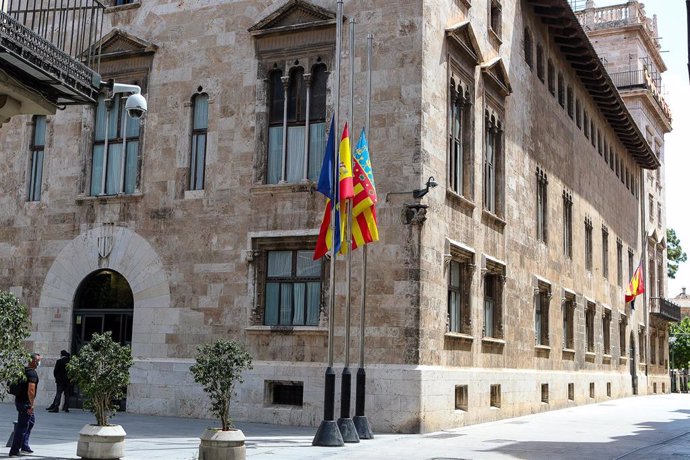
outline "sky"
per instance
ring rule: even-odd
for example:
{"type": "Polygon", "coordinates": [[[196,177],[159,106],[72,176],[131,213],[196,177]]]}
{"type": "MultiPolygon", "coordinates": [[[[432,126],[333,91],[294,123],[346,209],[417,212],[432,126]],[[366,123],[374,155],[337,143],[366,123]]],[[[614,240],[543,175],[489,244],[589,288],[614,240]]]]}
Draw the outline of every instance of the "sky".
{"type": "MultiPolygon", "coordinates": [[[[688,74],[688,48],[685,0],[649,0],[644,3],[647,16],[657,15],[658,29],[660,37],[662,56],[668,68],[662,75],[663,96],[671,108],[673,120],[673,131],[665,136],[665,146],[664,151],[665,163],[666,227],[674,229],[685,252],[690,255],[690,189],[685,188],[690,183],[690,156],[687,151],[690,144],[690,78],[688,74]]],[[[675,279],[669,279],[666,297],[671,299],[679,294],[683,287],[687,287],[690,294],[690,256],[688,262],[681,264],[675,279]]],[[[597,7],[623,4],[626,0],[594,0],[597,7]]]]}

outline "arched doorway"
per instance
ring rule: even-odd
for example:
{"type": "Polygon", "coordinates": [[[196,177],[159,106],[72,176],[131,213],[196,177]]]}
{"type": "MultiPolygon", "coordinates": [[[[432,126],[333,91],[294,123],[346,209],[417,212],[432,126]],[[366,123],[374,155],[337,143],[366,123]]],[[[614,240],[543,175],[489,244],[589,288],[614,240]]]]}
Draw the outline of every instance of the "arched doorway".
{"type": "Polygon", "coordinates": [[[76,291],[74,299],[73,316],[72,352],[77,353],[83,345],[89,342],[94,333],[100,333],[111,331],[113,340],[123,345],[130,345],[132,338],[133,294],[129,284],[123,276],[114,270],[102,269],[91,273],[83,279],[76,291]]]}
{"type": "Polygon", "coordinates": [[[630,371],[632,383],[632,389],[633,395],[638,395],[638,388],[636,370],[636,358],[635,335],[631,331],[629,340],[630,346],[630,351],[629,355],[630,359],[630,371]]]}

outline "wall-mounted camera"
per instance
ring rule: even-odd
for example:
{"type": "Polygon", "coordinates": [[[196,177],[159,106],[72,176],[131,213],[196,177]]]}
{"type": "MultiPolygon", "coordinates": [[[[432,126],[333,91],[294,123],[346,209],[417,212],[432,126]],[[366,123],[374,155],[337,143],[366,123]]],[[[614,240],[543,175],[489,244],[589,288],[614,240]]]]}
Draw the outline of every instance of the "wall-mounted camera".
{"type": "Polygon", "coordinates": [[[112,79],[105,82],[101,82],[101,88],[110,88],[113,95],[120,93],[129,95],[125,104],[125,108],[129,116],[134,119],[140,119],[147,111],[147,101],[141,94],[141,89],[138,85],[134,85],[115,83],[112,79]]]}

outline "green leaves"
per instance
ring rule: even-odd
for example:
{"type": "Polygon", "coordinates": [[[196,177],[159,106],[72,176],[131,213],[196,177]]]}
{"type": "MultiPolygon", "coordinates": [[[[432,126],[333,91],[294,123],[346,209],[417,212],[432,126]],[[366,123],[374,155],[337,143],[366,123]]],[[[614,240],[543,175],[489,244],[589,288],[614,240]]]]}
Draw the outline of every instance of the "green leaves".
{"type": "Polygon", "coordinates": [[[196,364],[189,368],[192,373],[196,382],[202,385],[211,400],[211,412],[220,419],[223,431],[229,430],[232,424],[229,414],[229,408],[235,384],[243,382],[242,375],[243,371],[251,368],[252,358],[242,345],[234,341],[228,340],[219,340],[214,343],[201,345],[197,349],[196,364]]]}
{"type": "Polygon", "coordinates": [[[100,334],[94,334],[90,342],[82,348],[77,356],[73,356],[67,366],[68,373],[70,380],[78,385],[82,393],[86,398],[85,406],[94,412],[98,425],[106,426],[110,415],[118,408],[115,402],[121,399],[126,395],[127,386],[129,382],[129,370],[133,363],[130,347],[121,345],[112,340],[110,331],[100,334]]]}
{"type": "Polygon", "coordinates": [[[667,247],[667,272],[668,278],[674,279],[680,263],[687,262],[687,255],[682,249],[679,238],[677,236],[674,229],[668,227],[666,231],[667,247]]]}
{"type": "Polygon", "coordinates": [[[690,317],[686,317],[679,323],[671,324],[670,329],[670,335],[671,341],[670,348],[671,366],[677,369],[681,368],[688,369],[690,360],[690,317]]]}
{"type": "Polygon", "coordinates": [[[25,347],[24,341],[30,334],[30,322],[28,308],[20,303],[13,294],[0,290],[0,401],[7,395],[8,382],[15,382],[24,378],[24,369],[29,360],[29,354],[25,347]]]}

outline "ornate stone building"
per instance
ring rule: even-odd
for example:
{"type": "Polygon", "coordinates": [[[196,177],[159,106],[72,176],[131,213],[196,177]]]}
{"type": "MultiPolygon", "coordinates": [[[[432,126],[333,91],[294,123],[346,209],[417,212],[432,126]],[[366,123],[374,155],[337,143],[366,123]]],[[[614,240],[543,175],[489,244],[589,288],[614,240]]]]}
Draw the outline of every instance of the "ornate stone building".
{"type": "MultiPolygon", "coordinates": [[[[660,168],[659,156],[620,94],[566,0],[434,0],[399,2],[346,0],[344,14],[357,20],[354,50],[345,46],[343,56],[355,55],[354,107],[350,107],[346,71],[341,86],[343,118],[354,109],[356,134],[363,123],[366,34],[374,33],[373,84],[369,141],[379,200],[377,210],[381,240],[369,247],[366,335],[367,411],[375,430],[403,432],[428,431],[653,391],[668,391],[667,376],[649,374],[646,364],[647,299],[638,299],[634,310],[622,300],[626,285],[646,246],[646,172],[660,168]],[[440,185],[421,198],[412,197],[432,176],[440,185]]],[[[128,411],[183,416],[205,416],[206,398],[188,373],[197,344],[225,336],[245,342],[256,362],[238,391],[235,419],[313,425],[321,420],[328,317],[328,260],[311,261],[325,200],[314,189],[324,150],[326,127],[334,108],[335,0],[250,0],[179,2],[134,0],[106,8],[104,37],[96,45],[102,78],[141,86],[150,106],[141,122],[123,117],[123,100],[104,94],[93,108],[68,108],[52,117],[15,118],[0,131],[3,193],[0,208],[0,287],[17,293],[32,309],[32,347],[49,356],[66,347],[75,351],[95,332],[110,329],[118,340],[131,345],[136,360],[127,399],[128,411]],[[29,168],[31,153],[45,151],[42,177],[36,181],[29,168]]],[[[335,356],[342,363],[344,341],[345,268],[337,262],[335,356]]],[[[358,306],[361,275],[354,268],[352,302],[358,306]]],[[[356,350],[359,319],[354,313],[352,347],[356,350]]]]}

